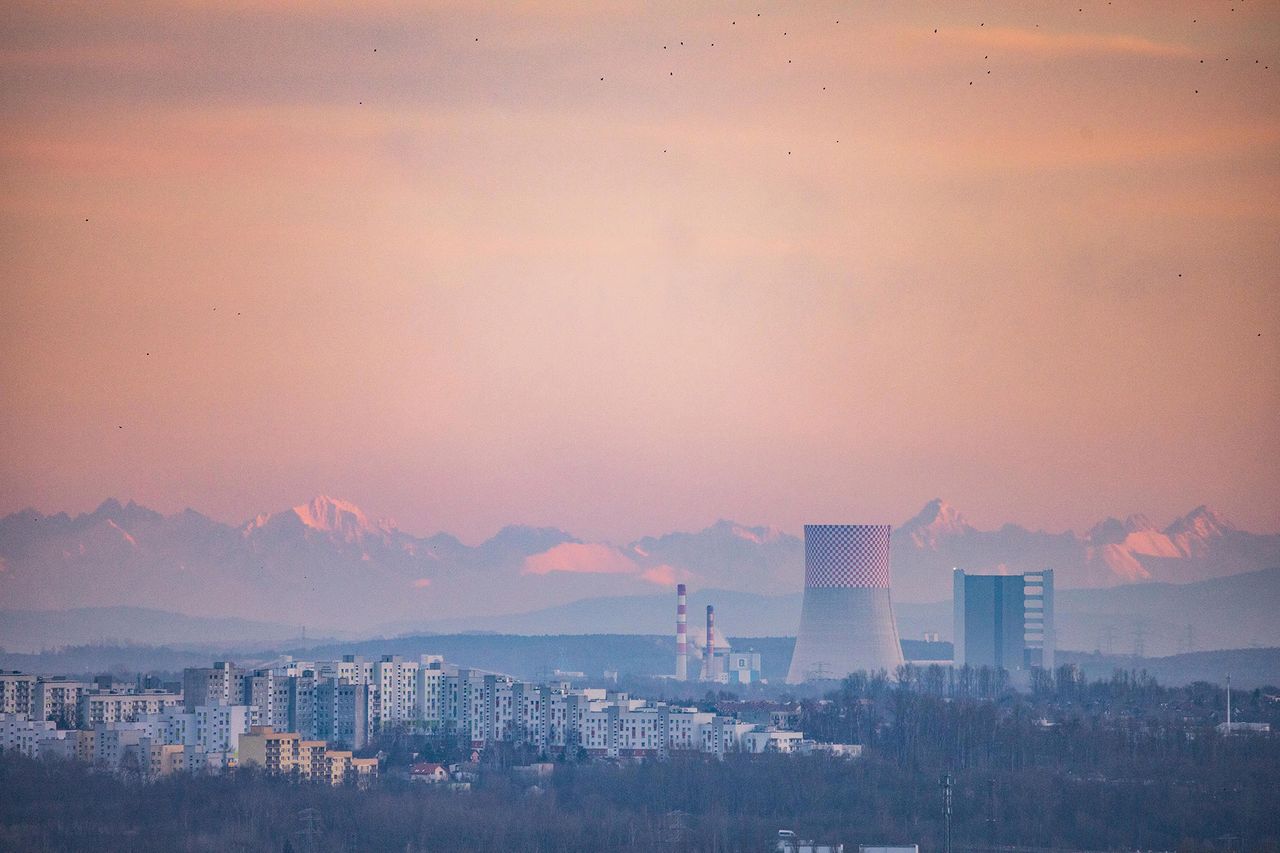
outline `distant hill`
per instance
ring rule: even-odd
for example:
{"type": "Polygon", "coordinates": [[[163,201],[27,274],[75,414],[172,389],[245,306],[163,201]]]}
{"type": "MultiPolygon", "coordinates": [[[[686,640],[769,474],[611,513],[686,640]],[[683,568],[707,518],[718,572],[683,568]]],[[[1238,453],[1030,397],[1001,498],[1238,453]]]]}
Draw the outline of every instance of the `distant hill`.
{"type": "MultiPolygon", "coordinates": [[[[550,635],[529,637],[500,634],[426,635],[226,653],[220,651],[141,646],[84,646],[31,655],[0,653],[0,668],[50,674],[128,673],[162,671],[177,674],[185,666],[207,666],[212,659],[232,659],[245,666],[262,664],[285,652],[305,660],[355,653],[371,657],[382,654],[414,656],[424,653],[444,654],[450,662],[531,679],[548,678],[554,669],[584,672],[589,678],[599,678],[606,669],[637,675],[668,675],[673,667],[674,637],[647,635],[550,635]]],[[[1178,685],[1200,680],[1221,684],[1230,673],[1233,684],[1244,690],[1267,685],[1280,686],[1280,647],[1215,651],[1147,658],[1066,651],[1059,654],[1061,663],[1078,663],[1090,679],[1107,678],[1116,670],[1145,670],[1163,684],[1178,685]]],[[[775,684],[785,678],[795,640],[789,637],[729,637],[734,647],[761,651],[764,676],[775,684]]],[[[950,653],[949,643],[927,644],[905,639],[904,652],[909,659],[930,659],[950,653]]]]}
{"type": "MultiPolygon", "coordinates": [[[[1280,598],[1280,567],[1189,584],[1140,583],[1104,589],[1058,590],[1056,595],[1058,648],[1131,654],[1138,646],[1147,655],[1169,655],[1186,651],[1280,645],[1280,621],[1274,617],[1280,598]]],[[[385,635],[423,630],[448,634],[468,630],[526,634],[593,633],[654,633],[667,627],[674,633],[674,598],[673,594],[589,599],[512,615],[403,622],[382,627],[385,635]]],[[[715,604],[718,624],[730,635],[789,636],[797,630],[802,594],[771,596],[725,590],[700,590],[690,594],[690,629],[697,632],[706,604],[715,604]]],[[[950,600],[922,604],[894,602],[900,634],[904,639],[918,639],[929,631],[951,641],[953,614],[950,600]]]]}
{"type": "MultiPolygon", "coordinates": [[[[131,502],[107,500],[95,510],[75,517],[25,510],[0,519],[0,602],[23,611],[130,606],[197,615],[312,626],[315,632],[357,632],[487,620],[504,614],[566,606],[583,598],[644,597],[686,581],[692,588],[777,598],[800,592],[803,575],[802,539],[775,528],[720,521],[698,532],[671,532],[623,544],[583,541],[559,529],[511,525],[476,547],[445,533],[419,538],[342,500],[321,496],[297,506],[229,526],[190,509],[169,517],[131,502]]],[[[1203,506],[1159,530],[1141,515],[1101,521],[1085,534],[1033,531],[1011,524],[992,531],[978,530],[945,501],[934,500],[894,532],[892,550],[894,598],[911,630],[908,604],[948,599],[952,568],[1004,572],[1054,568],[1059,589],[1111,587],[1132,582],[1184,583],[1280,566],[1280,535],[1245,532],[1203,506]]],[[[754,616],[743,598],[740,619],[781,629],[778,606],[768,605],[754,616]]],[[[930,617],[930,630],[946,630],[930,617]]],[[[632,618],[619,610],[613,619],[632,618]]]]}
{"type": "Polygon", "coordinates": [[[1280,647],[1269,647],[1198,652],[1153,658],[1138,658],[1093,654],[1065,653],[1061,662],[1078,664],[1089,679],[1105,679],[1117,670],[1137,670],[1146,672],[1163,685],[1180,686],[1200,681],[1223,685],[1230,674],[1233,687],[1249,690],[1265,686],[1280,687],[1280,647]]]}
{"type": "MultiPolygon", "coordinates": [[[[1274,618],[1275,603],[1280,599],[1280,568],[1188,584],[1134,584],[1102,590],[1060,590],[1057,595],[1059,648],[1124,655],[1140,651],[1151,657],[1188,651],[1280,645],[1280,621],[1274,618]]],[[[111,643],[236,648],[277,648],[299,638],[303,627],[230,618],[191,616],[145,608],[113,607],[50,611],[0,611],[0,647],[15,653],[69,645],[111,643]]],[[[368,631],[335,634],[310,628],[308,634],[337,636],[349,640],[376,635],[495,633],[528,635],[591,634],[649,634],[674,633],[674,594],[658,594],[592,598],[516,614],[393,621],[368,631]]],[[[729,590],[698,590],[690,595],[690,632],[699,637],[706,604],[716,605],[718,625],[729,636],[792,636],[798,623],[802,594],[768,596],[729,590]]],[[[952,612],[950,600],[923,604],[895,602],[895,612],[903,641],[920,640],[926,632],[936,632],[944,641],[952,640],[952,612]]]]}
{"type": "Polygon", "coordinates": [[[145,608],[119,606],[100,608],[81,608],[59,611],[0,610],[0,648],[10,652],[30,652],[73,645],[147,642],[154,645],[245,644],[280,644],[296,642],[303,632],[301,627],[233,618],[199,617],[145,608]]]}

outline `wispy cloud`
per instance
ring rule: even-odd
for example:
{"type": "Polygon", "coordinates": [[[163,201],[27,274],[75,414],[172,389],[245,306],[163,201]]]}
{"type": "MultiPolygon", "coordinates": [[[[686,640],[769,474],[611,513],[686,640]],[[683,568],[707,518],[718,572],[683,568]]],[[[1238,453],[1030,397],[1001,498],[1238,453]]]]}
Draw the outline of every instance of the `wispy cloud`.
{"type": "Polygon", "coordinates": [[[674,587],[677,583],[689,581],[692,576],[689,571],[666,564],[662,564],[645,570],[640,577],[647,582],[666,587],[674,587]]]}
{"type": "Polygon", "coordinates": [[[638,567],[631,559],[613,547],[598,543],[579,543],[567,542],[556,546],[546,551],[526,558],[522,570],[522,574],[543,575],[554,573],[613,574],[634,574],[638,567]]]}
{"type": "Polygon", "coordinates": [[[1035,58],[1058,58],[1071,56],[1094,55],[1161,57],[1184,57],[1193,55],[1192,49],[1184,44],[1160,41],[1124,33],[1054,31],[1047,29],[1033,29],[1014,27],[964,27],[948,29],[943,37],[945,42],[984,47],[1035,58]]]}

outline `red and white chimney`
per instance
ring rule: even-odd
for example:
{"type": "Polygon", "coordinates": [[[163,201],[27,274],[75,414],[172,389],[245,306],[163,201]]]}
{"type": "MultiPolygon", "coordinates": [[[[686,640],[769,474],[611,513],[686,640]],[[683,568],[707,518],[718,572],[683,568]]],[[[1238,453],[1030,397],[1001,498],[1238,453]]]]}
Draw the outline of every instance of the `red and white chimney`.
{"type": "Polygon", "coordinates": [[[682,583],[677,585],[676,640],[676,665],[675,678],[679,681],[687,681],[688,648],[687,643],[687,596],[686,585],[682,583]]]}
{"type": "Polygon", "coordinates": [[[706,609],[706,634],[705,653],[702,680],[715,680],[716,675],[714,671],[715,653],[715,642],[714,638],[715,624],[715,614],[713,605],[708,605],[706,609]]]}

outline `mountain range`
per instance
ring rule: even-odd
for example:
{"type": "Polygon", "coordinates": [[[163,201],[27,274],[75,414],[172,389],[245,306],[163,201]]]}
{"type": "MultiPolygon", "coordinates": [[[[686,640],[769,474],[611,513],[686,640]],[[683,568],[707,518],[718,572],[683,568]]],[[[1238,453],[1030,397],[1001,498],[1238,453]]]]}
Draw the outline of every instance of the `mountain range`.
{"type": "MultiPolygon", "coordinates": [[[[799,592],[803,576],[803,540],[779,529],[720,521],[698,532],[673,532],[621,545],[582,540],[560,529],[512,525],[474,547],[445,532],[421,538],[368,515],[349,502],[323,497],[230,526],[190,509],[167,516],[136,504],[109,499],[92,512],[74,516],[25,510],[0,519],[0,602],[7,609],[40,610],[128,606],[312,627],[313,632],[367,630],[380,626],[487,617],[553,607],[588,598],[650,595],[685,580],[695,589],[711,588],[770,596],[799,592]]],[[[1083,534],[1034,531],[1010,523],[996,530],[978,530],[945,501],[934,500],[894,532],[891,558],[896,602],[936,602],[949,598],[951,570],[1014,572],[1054,568],[1059,588],[1094,588],[1141,582],[1184,583],[1280,566],[1280,535],[1246,532],[1202,506],[1160,530],[1140,515],[1102,521],[1083,534]]]]}

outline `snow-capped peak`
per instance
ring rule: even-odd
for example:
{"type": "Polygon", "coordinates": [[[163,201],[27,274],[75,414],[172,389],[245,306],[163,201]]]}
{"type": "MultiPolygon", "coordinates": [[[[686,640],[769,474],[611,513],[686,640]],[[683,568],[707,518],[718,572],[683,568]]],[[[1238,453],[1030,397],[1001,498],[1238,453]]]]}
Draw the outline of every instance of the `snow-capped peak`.
{"type": "Polygon", "coordinates": [[[321,531],[362,532],[373,532],[375,527],[360,508],[348,502],[321,495],[314,498],[308,503],[293,507],[291,511],[296,514],[305,526],[321,531]]]}
{"type": "Polygon", "coordinates": [[[716,526],[722,526],[734,537],[756,544],[764,544],[778,541],[783,534],[777,527],[765,526],[750,527],[730,521],[722,521],[716,526]]]}
{"type": "Polygon", "coordinates": [[[1235,526],[1220,514],[1206,506],[1201,505],[1186,515],[1176,520],[1164,532],[1179,548],[1182,552],[1190,556],[1202,556],[1207,553],[1210,542],[1221,538],[1228,532],[1236,530],[1235,526]]]}
{"type": "Polygon", "coordinates": [[[1145,514],[1138,513],[1129,515],[1124,522],[1125,530],[1130,533],[1137,532],[1158,530],[1145,514]]]}
{"type": "Polygon", "coordinates": [[[1186,515],[1174,521],[1166,531],[1171,535],[1184,532],[1189,533],[1193,532],[1201,537],[1221,535],[1224,531],[1236,529],[1234,525],[1219,513],[1205,505],[1201,505],[1186,515]]]}
{"type": "Polygon", "coordinates": [[[950,536],[966,534],[975,530],[967,522],[960,512],[940,498],[935,498],[926,504],[918,514],[903,525],[902,532],[906,533],[917,546],[930,549],[936,549],[940,539],[950,536]]]}
{"type": "Polygon", "coordinates": [[[369,535],[380,536],[390,532],[394,528],[387,522],[373,522],[357,505],[322,494],[305,503],[283,512],[260,515],[247,525],[246,533],[269,525],[293,522],[305,528],[336,537],[347,542],[356,542],[369,535]]]}

